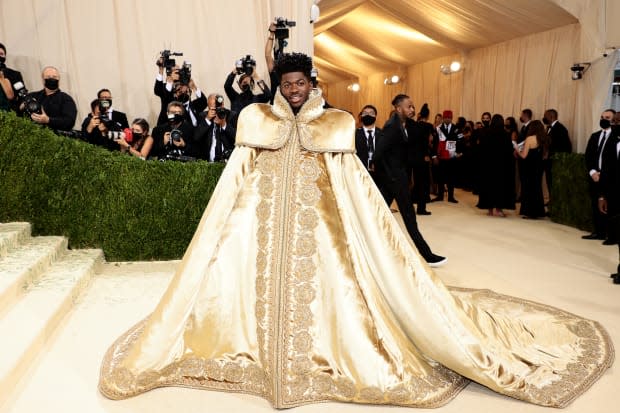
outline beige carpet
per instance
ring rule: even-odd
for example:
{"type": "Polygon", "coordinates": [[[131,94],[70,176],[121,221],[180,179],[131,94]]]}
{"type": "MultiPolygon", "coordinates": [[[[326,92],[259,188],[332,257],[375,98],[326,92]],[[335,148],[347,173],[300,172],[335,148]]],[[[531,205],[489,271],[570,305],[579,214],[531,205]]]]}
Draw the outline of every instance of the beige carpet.
{"type": "MultiPolygon", "coordinates": [[[[607,329],[615,343],[620,343],[620,285],[612,285],[609,274],[618,264],[617,246],[602,246],[600,241],[585,241],[580,238],[583,232],[544,220],[534,221],[522,219],[513,212],[506,218],[486,217],[485,212],[475,209],[476,198],[470,194],[456,191],[460,204],[434,203],[429,205],[432,216],[419,217],[421,230],[435,252],[450,257],[447,265],[436,272],[447,284],[472,288],[486,288],[555,306],[601,322],[607,329]]],[[[6,411],[14,413],[35,412],[91,413],[96,412],[124,413],[131,412],[274,412],[267,401],[252,396],[176,388],[159,389],[125,401],[110,401],[99,395],[96,388],[100,361],[109,344],[130,326],[149,313],[166,287],[177,262],[143,263],[107,264],[65,322],[60,332],[48,347],[6,411]]],[[[470,413],[475,412],[548,412],[553,410],[535,406],[494,393],[476,384],[471,384],[450,403],[432,412],[470,413]]],[[[576,413],[605,412],[619,411],[617,397],[620,391],[620,375],[615,365],[588,391],[562,412],[576,413]]],[[[360,413],[422,411],[428,410],[350,404],[328,403],[297,408],[293,412],[343,412],[360,413]]]]}

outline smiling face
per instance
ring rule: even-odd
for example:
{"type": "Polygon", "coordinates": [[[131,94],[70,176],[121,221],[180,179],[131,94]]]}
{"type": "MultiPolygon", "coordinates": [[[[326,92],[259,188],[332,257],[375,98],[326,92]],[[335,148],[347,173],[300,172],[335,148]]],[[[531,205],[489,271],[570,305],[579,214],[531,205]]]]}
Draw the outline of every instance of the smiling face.
{"type": "Polygon", "coordinates": [[[309,78],[303,72],[291,72],[282,74],[280,86],[281,92],[292,108],[295,113],[299,110],[308,99],[312,86],[309,78]]]}

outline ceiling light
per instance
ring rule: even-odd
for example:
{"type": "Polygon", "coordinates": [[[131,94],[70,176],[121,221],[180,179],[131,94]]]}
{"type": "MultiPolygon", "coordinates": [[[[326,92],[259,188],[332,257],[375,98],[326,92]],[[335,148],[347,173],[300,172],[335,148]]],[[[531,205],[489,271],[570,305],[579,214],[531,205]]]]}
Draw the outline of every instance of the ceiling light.
{"type": "Polygon", "coordinates": [[[451,72],[458,72],[461,68],[461,63],[458,61],[454,61],[450,64],[450,68],[451,72]]]}
{"type": "Polygon", "coordinates": [[[400,78],[399,76],[395,74],[396,75],[389,76],[384,79],[384,84],[386,85],[390,85],[399,83],[401,79],[400,78]]]}
{"type": "Polygon", "coordinates": [[[360,88],[360,87],[359,83],[353,83],[347,87],[347,89],[353,92],[359,92],[360,88]]]}
{"type": "Polygon", "coordinates": [[[398,83],[400,81],[400,77],[397,75],[393,75],[391,78],[391,83],[394,84],[398,83]]]}

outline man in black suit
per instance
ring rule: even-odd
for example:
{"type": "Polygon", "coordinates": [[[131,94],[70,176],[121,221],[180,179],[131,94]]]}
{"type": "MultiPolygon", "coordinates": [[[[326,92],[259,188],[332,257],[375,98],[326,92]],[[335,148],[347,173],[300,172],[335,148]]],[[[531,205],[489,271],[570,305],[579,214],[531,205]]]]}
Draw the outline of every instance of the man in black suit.
{"type": "Polygon", "coordinates": [[[602,240],[606,239],[607,233],[607,215],[600,212],[598,199],[601,193],[600,182],[601,171],[603,162],[603,156],[604,150],[610,137],[613,136],[611,124],[615,113],[614,109],[609,109],[602,112],[599,123],[602,129],[593,133],[590,137],[588,141],[585,153],[585,159],[587,172],[589,176],[589,191],[591,199],[592,216],[594,229],[591,234],[582,236],[583,239],[593,239],[602,240]]]}
{"type": "Polygon", "coordinates": [[[180,68],[175,66],[166,77],[164,80],[164,71],[166,70],[160,62],[163,62],[161,57],[157,63],[159,70],[154,86],[154,94],[160,98],[161,104],[160,112],[157,123],[159,125],[167,122],[167,112],[168,104],[173,101],[181,102],[184,107],[184,117],[195,127],[198,125],[199,115],[207,106],[207,98],[197,86],[192,77],[187,84],[181,83],[179,72],[180,68]],[[193,94],[196,98],[191,100],[193,94]]]}
{"type": "Polygon", "coordinates": [[[97,97],[100,103],[100,115],[106,115],[109,120],[116,124],[122,129],[129,128],[128,120],[126,114],[122,112],[115,110],[112,106],[112,95],[110,89],[104,88],[97,92],[97,97]],[[105,109],[105,113],[101,112],[101,109],[105,109]]]}
{"type": "Polygon", "coordinates": [[[457,144],[459,133],[456,126],[452,122],[453,114],[451,110],[444,110],[442,123],[437,128],[437,138],[433,145],[434,153],[438,162],[434,171],[434,177],[437,183],[437,196],[430,202],[443,201],[445,186],[447,186],[448,196],[448,201],[452,203],[458,203],[454,196],[454,179],[457,151],[457,144]]]}
{"type": "Polygon", "coordinates": [[[521,115],[519,119],[522,124],[518,137],[518,143],[524,142],[528,134],[528,128],[533,116],[532,110],[527,108],[522,110],[521,115]]]}
{"type": "Polygon", "coordinates": [[[543,160],[543,164],[547,187],[549,195],[551,197],[552,177],[552,156],[557,153],[572,153],[572,146],[567,129],[563,124],[558,121],[558,112],[554,109],[549,109],[544,112],[543,122],[547,127],[547,132],[550,139],[550,143],[548,157],[543,160]]]}
{"type": "Polygon", "coordinates": [[[427,121],[430,114],[430,110],[425,102],[418,116],[418,120],[414,124],[415,132],[409,140],[409,159],[412,166],[412,171],[414,184],[412,192],[412,197],[417,206],[417,215],[431,215],[431,212],[426,209],[427,203],[430,193],[430,176],[431,146],[434,136],[434,126],[427,121]]]}
{"type": "Polygon", "coordinates": [[[6,66],[6,47],[0,42],[0,69],[3,73],[4,78],[8,79],[10,83],[11,87],[13,91],[13,96],[11,99],[7,99],[10,101],[10,106],[12,110],[17,111],[17,99],[15,98],[17,95],[17,90],[15,90],[15,84],[20,81],[23,85],[23,80],[22,76],[20,72],[10,68],[6,66]]]}
{"type": "Polygon", "coordinates": [[[408,141],[415,133],[415,123],[412,118],[415,112],[412,101],[407,95],[399,94],[392,101],[395,111],[383,128],[383,138],[377,142],[374,155],[374,160],[376,175],[379,182],[379,187],[384,189],[383,195],[388,205],[395,199],[407,230],[420,254],[431,267],[437,267],[447,262],[447,258],[434,254],[419,231],[409,189],[409,178],[408,171],[410,171],[408,141]]]}
{"type": "MultiPolygon", "coordinates": [[[[604,146],[603,150],[599,186],[600,191],[598,200],[598,204],[600,212],[608,217],[607,222],[608,240],[614,240],[613,244],[619,244],[619,262],[620,260],[620,245],[618,241],[620,237],[620,137],[615,134],[611,134],[604,146]]],[[[620,262],[615,273],[611,275],[615,284],[620,284],[620,262]]],[[[606,122],[601,126],[608,126],[606,122]]],[[[603,113],[611,113],[609,110],[603,113]]]]}
{"type": "Polygon", "coordinates": [[[382,130],[376,126],[377,109],[372,105],[365,105],[359,114],[360,120],[363,126],[356,129],[355,141],[356,147],[356,154],[369,172],[369,173],[377,185],[374,162],[373,158],[377,141],[382,138],[383,134],[382,130]]]}
{"type": "Polygon", "coordinates": [[[190,122],[186,120],[184,105],[180,102],[174,101],[168,104],[168,121],[154,128],[152,133],[153,141],[152,156],[156,157],[160,160],[186,160],[190,157],[195,156],[194,145],[194,128],[190,122]]]}
{"type": "Polygon", "coordinates": [[[195,153],[198,158],[211,162],[226,161],[234,148],[236,131],[235,125],[230,122],[231,111],[223,107],[223,96],[216,94],[210,94],[207,99],[208,105],[208,110],[202,116],[194,135],[195,149],[195,153]]]}

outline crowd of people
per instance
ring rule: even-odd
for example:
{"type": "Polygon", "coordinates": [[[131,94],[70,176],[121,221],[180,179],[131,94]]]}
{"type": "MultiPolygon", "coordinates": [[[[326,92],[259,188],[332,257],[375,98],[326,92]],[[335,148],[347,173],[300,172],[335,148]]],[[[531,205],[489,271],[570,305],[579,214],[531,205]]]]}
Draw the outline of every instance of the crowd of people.
{"type": "MultiPolygon", "coordinates": [[[[430,264],[439,265],[446,259],[431,252],[417,228],[415,206],[419,215],[431,215],[427,203],[445,201],[456,203],[455,188],[471,191],[479,197],[477,207],[486,210],[489,216],[506,217],[505,210],[513,210],[520,204],[518,213],[527,219],[538,219],[548,215],[544,194],[543,181],[550,198],[552,183],[552,158],[554,154],[573,151],[568,130],[559,120],[556,109],[547,109],[540,120],[534,119],[532,109],[523,109],[519,117],[520,129],[515,117],[484,112],[479,122],[459,117],[455,123],[451,109],[436,114],[433,123],[429,123],[430,109],[425,103],[416,116],[412,100],[407,95],[397,95],[392,102],[394,109],[383,129],[376,126],[377,110],[373,105],[365,105],[359,113],[360,126],[356,133],[357,153],[388,203],[396,201],[408,231],[422,255],[430,264]]],[[[279,81],[274,71],[273,48],[276,26],[271,22],[265,50],[265,60],[270,73],[271,89],[258,75],[255,61],[248,55],[240,60],[226,78],[223,87],[232,107],[224,107],[224,97],[217,93],[204,94],[191,76],[191,67],[170,64],[165,53],[155,62],[158,68],[153,90],[161,104],[156,127],[152,128],[146,119],[139,117],[129,123],[126,114],[113,107],[112,91],[103,87],[90,104],[90,113],[82,122],[78,135],[87,142],[143,159],[173,160],[182,161],[200,159],[212,162],[226,161],[234,149],[237,117],[249,104],[272,102],[279,81]]],[[[54,67],[45,67],[42,72],[43,89],[27,94],[20,72],[6,66],[6,47],[0,43],[0,110],[13,110],[56,131],[72,131],[78,112],[74,99],[60,88],[60,72],[54,67]]],[[[586,150],[594,229],[585,239],[601,239],[608,245],[617,244],[617,238],[609,228],[616,221],[606,218],[620,213],[616,188],[608,183],[618,181],[615,172],[603,173],[605,163],[617,168],[612,147],[619,135],[620,115],[610,108],[601,114],[601,130],[592,134],[586,150]]],[[[620,282],[616,273],[614,281],[620,282]]]]}

